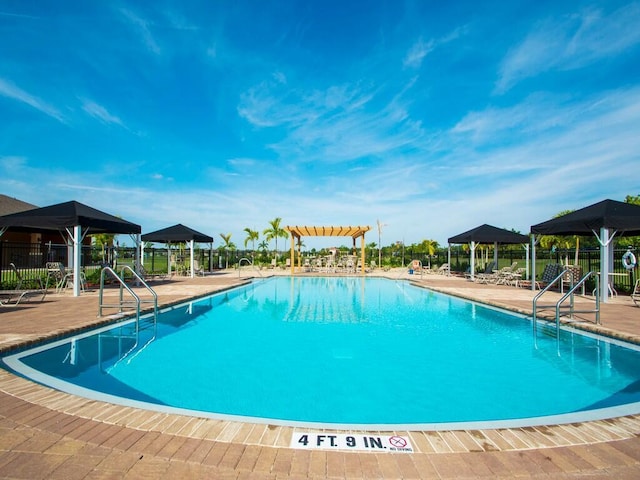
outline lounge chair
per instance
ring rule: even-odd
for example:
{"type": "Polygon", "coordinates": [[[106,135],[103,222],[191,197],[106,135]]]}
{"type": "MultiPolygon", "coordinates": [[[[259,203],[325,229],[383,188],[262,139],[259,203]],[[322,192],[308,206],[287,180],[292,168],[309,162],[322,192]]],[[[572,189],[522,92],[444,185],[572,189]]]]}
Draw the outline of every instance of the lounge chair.
{"type": "Polygon", "coordinates": [[[517,262],[513,262],[510,267],[504,267],[498,271],[497,278],[495,282],[497,284],[508,285],[516,270],[517,262]]]}
{"type": "Polygon", "coordinates": [[[497,264],[493,261],[488,263],[483,272],[478,273],[474,277],[474,281],[481,283],[488,283],[489,279],[494,275],[493,271],[497,264]]]}
{"type": "Polygon", "coordinates": [[[143,279],[146,282],[154,280],[163,279],[167,277],[167,273],[157,272],[147,272],[145,268],[141,264],[139,274],[143,279]]]}
{"type": "Polygon", "coordinates": [[[635,305],[640,307],[640,279],[637,279],[635,283],[633,290],[631,294],[631,298],[635,305]]]}
{"type": "Polygon", "coordinates": [[[512,272],[507,274],[505,284],[514,286],[518,287],[522,279],[522,277],[526,271],[526,268],[522,267],[519,267],[512,272]]]}
{"type": "Polygon", "coordinates": [[[0,306],[17,305],[24,300],[28,300],[32,296],[42,295],[40,301],[43,301],[46,296],[47,290],[43,287],[40,279],[37,280],[40,284],[40,288],[32,289],[23,289],[21,288],[24,282],[24,280],[19,271],[13,263],[9,263],[17,279],[16,289],[12,290],[0,290],[0,306]]]}
{"type": "Polygon", "coordinates": [[[443,263],[443,264],[439,266],[439,268],[434,272],[441,275],[446,275],[450,272],[449,271],[450,268],[448,263],[443,263]]]}
{"type": "Polygon", "coordinates": [[[510,277],[514,272],[515,267],[517,264],[517,262],[513,262],[510,266],[504,267],[498,270],[492,270],[492,273],[482,274],[484,275],[479,275],[478,283],[489,284],[489,283],[496,284],[507,284],[510,277]]]}

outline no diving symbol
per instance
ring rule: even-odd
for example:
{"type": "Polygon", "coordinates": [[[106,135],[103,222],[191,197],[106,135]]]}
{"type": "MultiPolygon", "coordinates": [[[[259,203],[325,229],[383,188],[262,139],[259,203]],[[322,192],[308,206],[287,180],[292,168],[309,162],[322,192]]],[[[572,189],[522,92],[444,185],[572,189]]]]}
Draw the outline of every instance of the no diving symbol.
{"type": "Polygon", "coordinates": [[[391,436],[389,439],[389,443],[393,446],[397,448],[403,448],[407,446],[407,441],[403,437],[395,436],[391,436]]]}

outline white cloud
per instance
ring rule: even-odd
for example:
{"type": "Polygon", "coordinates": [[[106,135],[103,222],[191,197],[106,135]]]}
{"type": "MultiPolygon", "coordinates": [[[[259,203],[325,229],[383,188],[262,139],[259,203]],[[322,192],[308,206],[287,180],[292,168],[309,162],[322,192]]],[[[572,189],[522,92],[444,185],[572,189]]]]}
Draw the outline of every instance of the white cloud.
{"type": "Polygon", "coordinates": [[[122,8],[120,11],[122,15],[126,18],[140,36],[147,49],[152,53],[156,55],[160,55],[163,52],[151,32],[152,22],[140,16],[128,9],[122,8]]]}
{"type": "Polygon", "coordinates": [[[537,25],[520,44],[509,51],[502,63],[496,87],[496,93],[503,93],[521,80],[552,70],[565,70],[582,68],[602,59],[614,57],[640,44],[640,3],[632,3],[612,12],[608,13],[593,9],[585,10],[573,15],[547,20],[537,25]]]}
{"type": "Polygon", "coordinates": [[[114,115],[110,114],[106,108],[90,100],[86,99],[82,99],[82,108],[86,113],[95,118],[96,118],[106,124],[115,124],[120,126],[126,128],[121,119],[114,115]]]}
{"type": "Polygon", "coordinates": [[[0,79],[0,95],[28,105],[45,114],[57,120],[62,123],[66,123],[66,121],[62,114],[54,107],[44,101],[1,78],[0,79]]]}
{"type": "Polygon", "coordinates": [[[410,68],[416,68],[420,67],[425,56],[427,55],[434,49],[435,43],[433,40],[426,42],[421,38],[415,43],[414,43],[408,52],[403,61],[403,66],[410,68]]]}

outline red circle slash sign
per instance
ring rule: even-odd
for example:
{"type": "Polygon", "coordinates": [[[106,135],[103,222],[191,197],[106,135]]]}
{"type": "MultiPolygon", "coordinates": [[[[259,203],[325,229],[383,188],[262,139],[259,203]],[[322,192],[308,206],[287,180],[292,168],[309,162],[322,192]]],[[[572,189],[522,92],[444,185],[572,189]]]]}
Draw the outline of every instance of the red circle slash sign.
{"type": "Polygon", "coordinates": [[[404,438],[397,436],[393,436],[389,438],[389,443],[393,446],[398,448],[402,448],[407,446],[407,442],[404,438]]]}

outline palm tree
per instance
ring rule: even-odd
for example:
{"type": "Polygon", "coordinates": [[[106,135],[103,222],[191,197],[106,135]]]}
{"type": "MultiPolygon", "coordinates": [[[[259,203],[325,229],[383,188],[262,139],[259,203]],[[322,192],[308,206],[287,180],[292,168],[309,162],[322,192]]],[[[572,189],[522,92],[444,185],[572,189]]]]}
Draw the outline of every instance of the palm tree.
{"type": "Polygon", "coordinates": [[[244,241],[244,246],[246,250],[248,242],[252,242],[252,259],[253,257],[253,253],[255,250],[255,242],[260,239],[259,238],[259,232],[257,231],[252,230],[248,227],[243,230],[247,233],[247,235],[244,241]]]}
{"type": "Polygon", "coordinates": [[[370,261],[374,258],[374,252],[377,246],[377,243],[375,242],[371,242],[365,247],[371,251],[370,258],[371,256],[370,261]]]}
{"type": "MultiPolygon", "coordinates": [[[[562,248],[567,250],[575,244],[575,253],[574,264],[578,265],[579,236],[555,236],[543,235],[540,239],[540,244],[543,248],[547,248],[551,250],[554,248],[562,248]]],[[[566,210],[558,213],[552,218],[557,218],[573,212],[573,210],[566,210]]],[[[568,255],[568,251],[565,255],[565,264],[569,265],[568,255]]]]}
{"type": "Polygon", "coordinates": [[[104,234],[98,234],[92,235],[93,240],[97,246],[101,247],[102,253],[102,264],[107,263],[107,262],[111,264],[110,257],[108,260],[106,257],[107,250],[113,247],[115,240],[115,234],[108,234],[102,233],[104,234]]]}
{"type": "Polygon", "coordinates": [[[278,252],[277,241],[278,237],[288,238],[288,232],[279,226],[282,218],[278,217],[273,220],[269,221],[270,227],[264,230],[263,233],[267,241],[275,240],[275,252],[276,258],[278,252]]]}
{"type": "Polygon", "coordinates": [[[225,268],[228,268],[229,256],[229,250],[233,248],[234,246],[230,239],[231,239],[232,234],[230,233],[225,235],[221,233],[219,234],[222,239],[223,239],[224,243],[225,244],[219,248],[221,248],[225,250],[226,254],[226,264],[225,268]]]}
{"type": "Polygon", "coordinates": [[[428,240],[423,240],[420,245],[420,249],[426,253],[428,257],[428,266],[430,269],[431,265],[430,263],[432,256],[436,254],[435,253],[438,247],[438,242],[431,240],[426,239],[428,240]]]}

